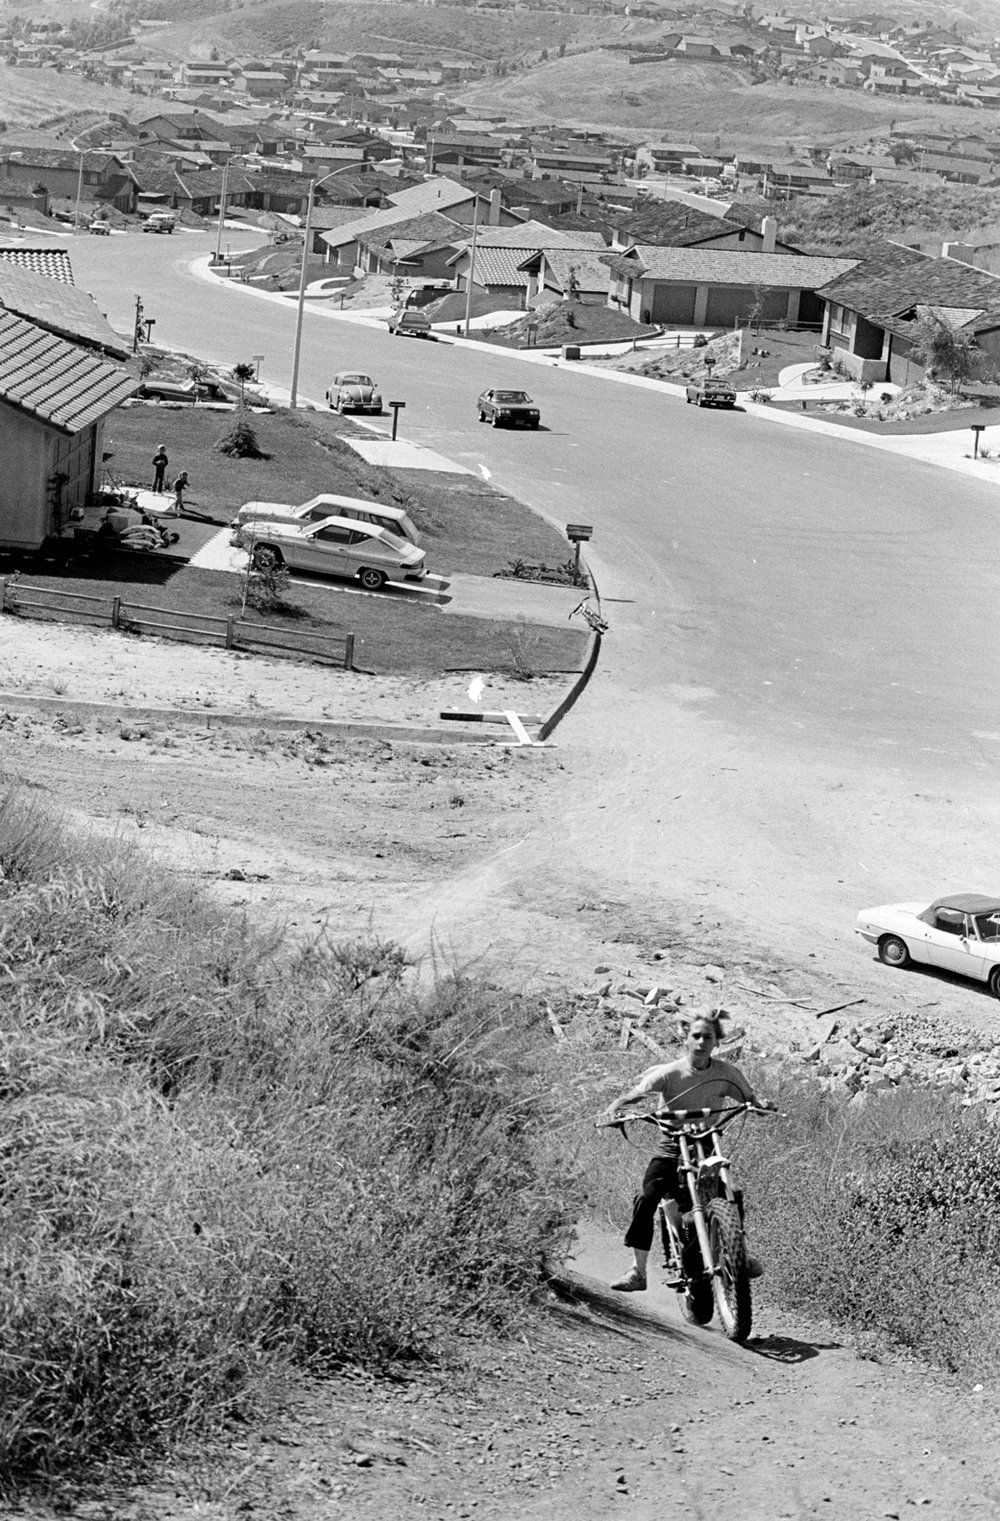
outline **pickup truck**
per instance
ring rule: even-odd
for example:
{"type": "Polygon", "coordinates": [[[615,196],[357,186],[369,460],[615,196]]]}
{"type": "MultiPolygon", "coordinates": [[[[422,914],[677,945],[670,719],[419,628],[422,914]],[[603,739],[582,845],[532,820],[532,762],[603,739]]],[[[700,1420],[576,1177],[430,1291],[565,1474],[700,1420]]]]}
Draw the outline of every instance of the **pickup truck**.
{"type": "Polygon", "coordinates": [[[734,387],[725,380],[708,376],[701,380],[688,383],[685,390],[685,399],[688,404],[696,402],[698,406],[720,406],[732,408],[736,405],[736,392],[734,387]]]}

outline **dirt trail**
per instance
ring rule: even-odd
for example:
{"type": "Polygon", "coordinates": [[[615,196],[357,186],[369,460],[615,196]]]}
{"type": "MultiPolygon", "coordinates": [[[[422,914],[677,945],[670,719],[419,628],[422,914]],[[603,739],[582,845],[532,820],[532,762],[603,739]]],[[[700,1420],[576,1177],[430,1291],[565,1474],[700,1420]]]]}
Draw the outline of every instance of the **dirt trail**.
{"type": "MultiPolygon", "coordinates": [[[[165,866],[301,933],[363,934],[373,929],[521,988],[586,987],[599,963],[621,967],[659,946],[673,968],[694,975],[706,961],[727,967],[726,1001],[759,1040],[808,1030],[811,1016],[740,993],[737,983],[769,980],[821,1001],[864,995],[871,1013],[925,1008],[992,1030],[996,1004],[954,979],[892,976],[856,946],[832,898],[828,925],[801,924],[795,902],[803,878],[823,902],[822,880],[848,857],[862,788],[830,759],[798,758],[809,779],[810,829],[801,828],[802,779],[751,739],[740,741],[699,714],[690,694],[667,693],[651,718],[641,697],[603,677],[546,752],[326,739],[308,731],[308,714],[347,715],[358,705],[407,722],[437,710],[442,694],[386,683],[336,689],[328,675],[220,658],[186,672],[173,651],[143,645],[141,666],[118,668],[117,689],[152,707],[172,700],[189,707],[224,690],[228,704],[259,712],[264,682],[274,682],[272,702],[302,716],[302,729],[289,733],[100,720],[82,713],[0,711],[0,753],[5,776],[19,777],[84,823],[149,847],[165,866]]],[[[360,1379],[287,1389],[263,1430],[234,1429],[211,1456],[179,1463],[136,1494],[67,1496],[65,1510],[80,1516],[146,1521],[434,1517],[600,1521],[620,1511],[641,1519],[663,1516],[667,1495],[697,1518],[736,1504],[744,1521],[821,1515],[845,1521],[915,1513],[968,1518],[1000,1515],[1000,1487],[993,1477],[997,1398],[918,1371],[861,1359],[843,1336],[778,1313],[762,1292],[754,1343],[735,1350],[716,1332],[685,1329],[665,1290],[624,1300],[599,1287],[622,1268],[622,1249],[606,1230],[586,1226],[577,1251],[578,1302],[555,1300],[489,1367],[390,1387],[360,1379]]],[[[22,696],[34,690],[52,698],[51,673],[81,697],[92,662],[86,634],[32,628],[2,619],[2,654],[22,696]]],[[[931,869],[964,802],[951,793],[935,834],[924,834],[931,869]]],[[[886,806],[885,845],[892,860],[900,814],[886,806]]],[[[892,782],[884,780],[868,805],[877,814],[892,782]]]]}

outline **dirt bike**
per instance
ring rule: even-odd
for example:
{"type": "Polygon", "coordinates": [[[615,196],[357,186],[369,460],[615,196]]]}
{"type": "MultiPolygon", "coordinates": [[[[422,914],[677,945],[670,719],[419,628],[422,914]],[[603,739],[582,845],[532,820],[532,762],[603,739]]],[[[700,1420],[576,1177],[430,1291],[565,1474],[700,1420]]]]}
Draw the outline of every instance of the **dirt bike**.
{"type": "Polygon", "coordinates": [[[752,1303],[750,1262],[744,1231],[742,1194],[731,1182],[731,1163],[721,1147],[722,1131],[740,1115],[774,1113],[745,1102],[720,1110],[696,1109],[654,1114],[644,1113],[626,1114],[616,1121],[600,1121],[597,1128],[614,1128],[626,1137],[625,1125],[638,1121],[655,1125],[663,1135],[676,1140],[679,1149],[678,1176],[686,1186],[689,1207],[681,1212],[679,1229],[662,1200],[657,1209],[667,1275],[665,1282],[678,1293],[682,1315],[692,1324],[707,1325],[716,1313],[725,1335],[732,1341],[745,1342],[752,1332],[752,1303]]]}

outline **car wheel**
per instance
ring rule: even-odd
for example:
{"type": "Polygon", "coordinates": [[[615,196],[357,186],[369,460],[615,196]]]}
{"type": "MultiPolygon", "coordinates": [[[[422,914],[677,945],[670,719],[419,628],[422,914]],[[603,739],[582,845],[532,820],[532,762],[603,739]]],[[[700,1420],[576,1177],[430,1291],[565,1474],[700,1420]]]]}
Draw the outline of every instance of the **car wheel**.
{"type": "Polygon", "coordinates": [[[253,554],[253,565],[256,570],[263,572],[276,570],[282,567],[284,563],[282,554],[276,547],[265,544],[261,544],[255,547],[253,554]]]}
{"type": "Polygon", "coordinates": [[[484,423],[486,420],[486,414],[481,408],[478,413],[478,419],[479,423],[484,423]]]}
{"type": "Polygon", "coordinates": [[[384,572],[372,567],[362,568],[358,575],[358,580],[364,589],[370,591],[380,591],[384,586],[388,578],[384,572]]]}
{"type": "Polygon", "coordinates": [[[989,987],[991,992],[995,997],[1000,998],[1000,966],[993,968],[990,974],[989,981],[989,987]]]}
{"type": "Polygon", "coordinates": [[[530,424],[533,430],[538,430],[540,425],[539,421],[535,421],[530,424]]]}
{"type": "Polygon", "coordinates": [[[911,957],[905,941],[896,935],[885,935],[878,941],[878,958],[885,964],[902,970],[910,964],[911,957]]]}
{"type": "Polygon", "coordinates": [[[494,413],[490,420],[491,426],[495,428],[499,427],[500,423],[498,415],[494,413]]]}

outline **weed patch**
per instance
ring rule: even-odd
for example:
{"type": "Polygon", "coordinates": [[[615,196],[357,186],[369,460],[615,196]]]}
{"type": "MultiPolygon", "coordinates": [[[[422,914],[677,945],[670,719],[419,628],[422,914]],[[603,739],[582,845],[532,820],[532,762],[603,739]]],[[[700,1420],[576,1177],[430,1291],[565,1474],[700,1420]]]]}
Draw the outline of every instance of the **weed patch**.
{"type": "Polygon", "coordinates": [[[516,1006],[453,975],[424,995],[412,988],[406,958],[392,945],[290,944],[205,901],[128,850],[96,850],[12,792],[0,802],[0,954],[5,976],[6,1017],[0,1040],[0,1089],[6,1117],[0,1142],[0,1470],[13,1485],[41,1472],[77,1470],[99,1456],[157,1447],[229,1412],[253,1407],[261,1380],[277,1362],[325,1371],[354,1361],[376,1369],[400,1360],[450,1358],[470,1328],[499,1332],[522,1317],[547,1252],[558,1249],[571,1217],[574,1188],[564,1166],[539,1165],[539,1136],[551,1114],[548,1091],[535,1071],[536,1020],[516,1006]]]}

